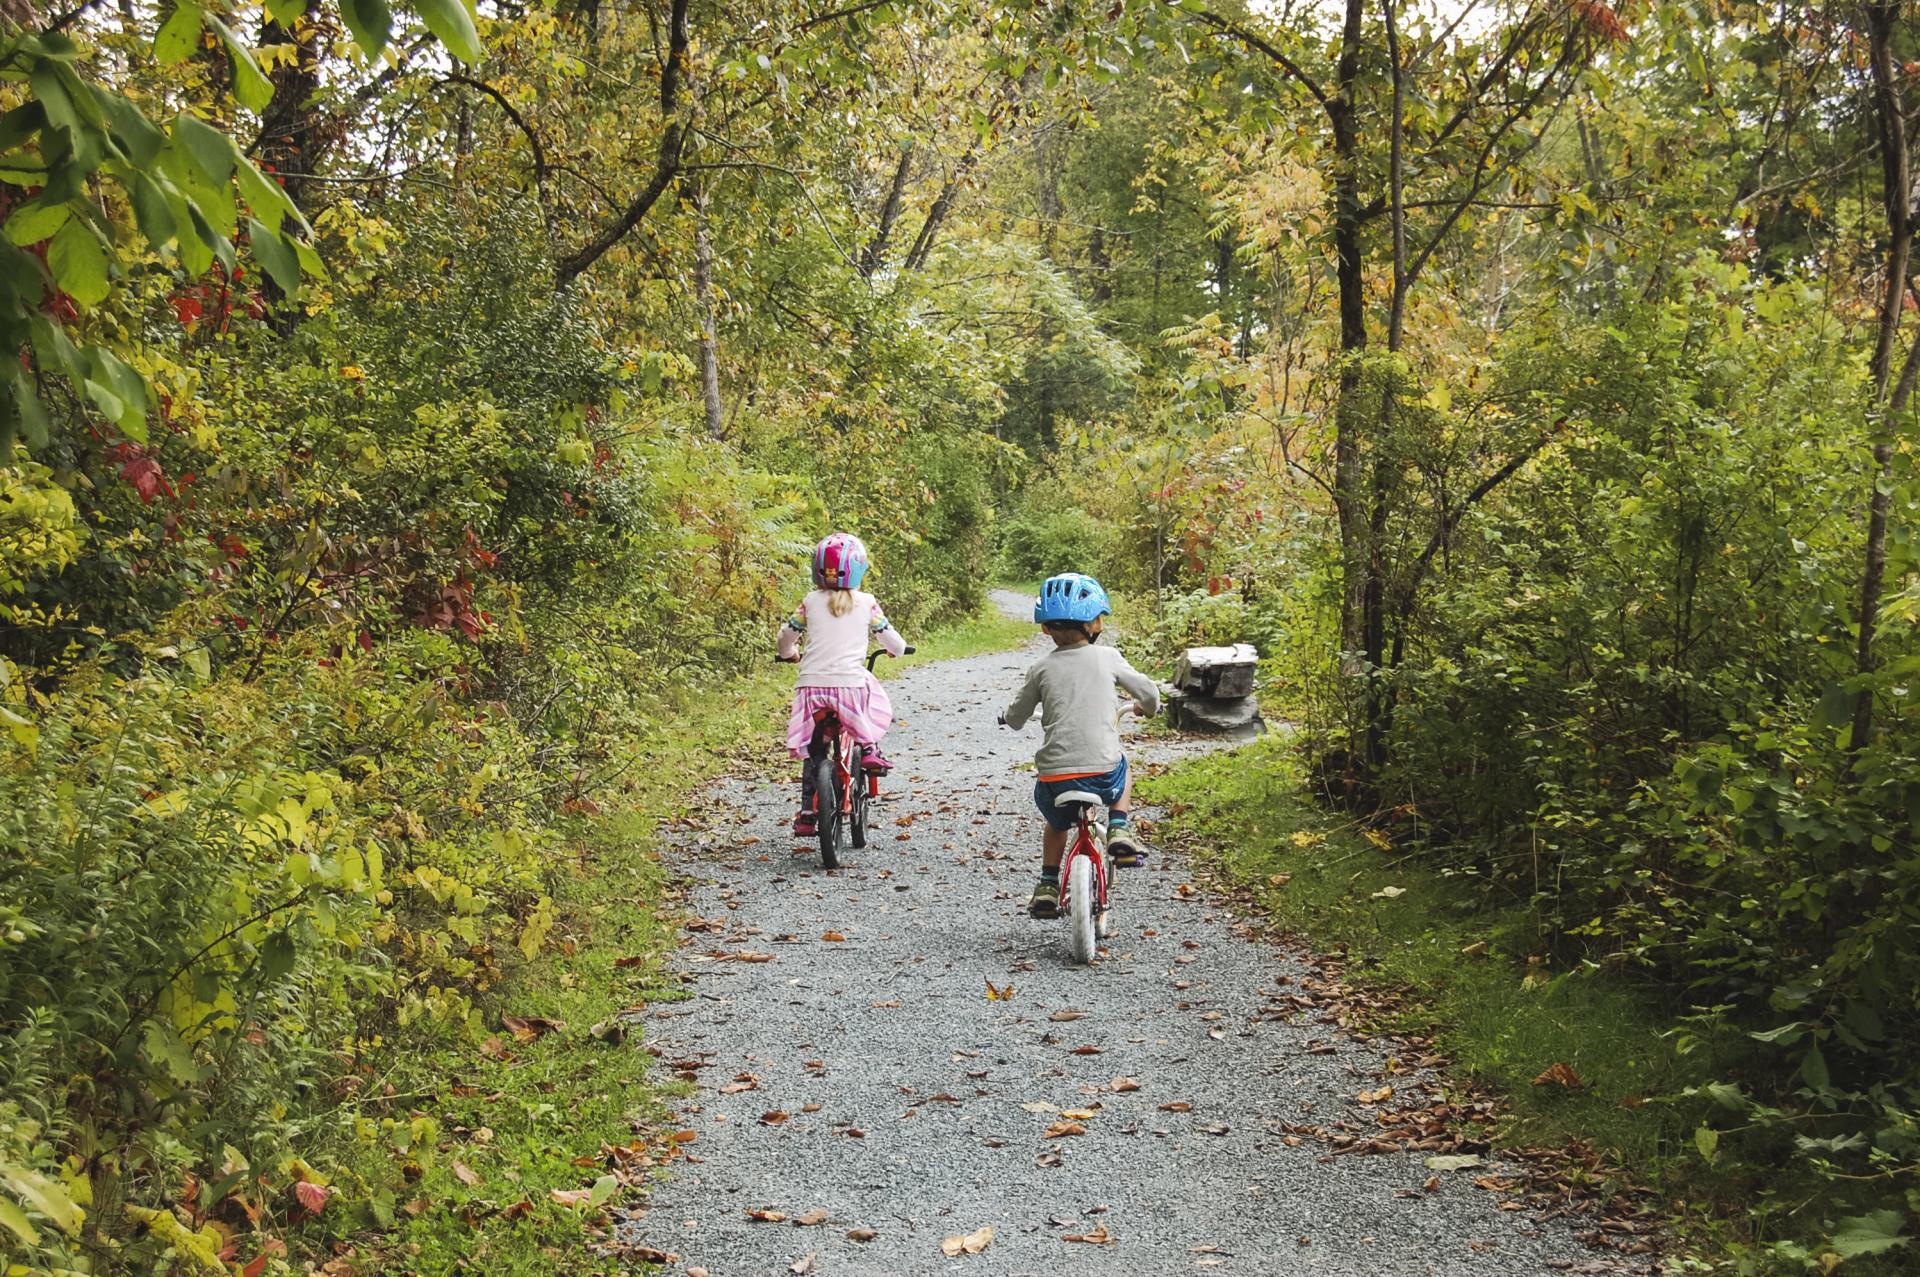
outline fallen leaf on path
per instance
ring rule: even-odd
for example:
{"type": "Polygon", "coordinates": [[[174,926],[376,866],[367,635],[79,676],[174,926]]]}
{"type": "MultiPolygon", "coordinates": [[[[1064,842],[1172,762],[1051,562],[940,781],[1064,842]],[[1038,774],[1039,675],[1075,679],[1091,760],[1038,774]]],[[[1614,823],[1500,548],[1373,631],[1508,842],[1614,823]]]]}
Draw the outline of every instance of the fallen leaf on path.
{"type": "Polygon", "coordinates": [[[880,1009],[898,1009],[902,1007],[902,1002],[898,999],[891,999],[893,1000],[874,1002],[870,1004],[873,1008],[880,1009]]]}
{"type": "Polygon", "coordinates": [[[1363,1090],[1358,1093],[1357,1100],[1363,1104],[1374,1104],[1391,1098],[1393,1094],[1393,1089],[1390,1085],[1374,1090],[1363,1090]]]}
{"type": "Polygon", "coordinates": [[[1224,1136],[1230,1133],[1230,1127],[1224,1123],[1216,1123],[1205,1128],[1206,1133],[1216,1136],[1224,1136]]]}
{"type": "Polygon", "coordinates": [[[780,1110],[772,1110],[762,1114],[758,1121],[762,1124],[772,1126],[777,1126],[789,1120],[791,1114],[780,1110]]]}
{"type": "Polygon", "coordinates": [[[533,1042],[545,1033],[564,1029],[564,1023],[544,1016],[521,1017],[510,1015],[502,1015],[502,1023],[514,1036],[516,1040],[524,1044],[533,1042]]]}
{"type": "Polygon", "coordinates": [[[1438,1191],[1441,1186],[1441,1180],[1439,1175],[1434,1175],[1427,1178],[1423,1183],[1422,1187],[1424,1191],[1430,1192],[1438,1191]]]}
{"type": "Polygon", "coordinates": [[[806,1227],[817,1226],[827,1221],[830,1212],[823,1208],[816,1208],[792,1220],[796,1227],[806,1227]]]}
{"type": "Polygon", "coordinates": [[[1091,1231],[1083,1233],[1064,1235],[1063,1240],[1067,1242],[1100,1245],[1113,1244],[1113,1239],[1103,1223],[1091,1231]]]}
{"type": "Polygon", "coordinates": [[[1102,1054],[1104,1050],[1098,1046],[1090,1045],[1083,1045],[1078,1047],[1073,1048],[1070,1053],[1077,1056],[1088,1056],[1102,1054]]]}
{"type": "Polygon", "coordinates": [[[854,1241],[864,1243],[874,1241],[878,1236],[877,1230],[862,1227],[848,1230],[846,1234],[847,1238],[854,1241]]]}
{"type": "Polygon", "coordinates": [[[1071,1121],[1059,1121],[1050,1125],[1045,1132],[1045,1138],[1058,1138],[1085,1134],[1087,1128],[1080,1123],[1071,1121]]]}
{"type": "Polygon", "coordinates": [[[1449,1172],[1481,1167],[1484,1162],[1479,1155],[1469,1154],[1429,1155],[1424,1161],[1424,1165],[1432,1171],[1449,1172]]]}
{"type": "Polygon", "coordinates": [[[983,1251],[994,1239],[994,1229],[989,1225],[964,1235],[954,1235],[944,1238],[940,1244],[942,1252],[951,1257],[962,1253],[977,1254],[983,1251]]]}
{"type": "Polygon", "coordinates": [[[1117,1093],[1133,1092],[1141,1089],[1141,1084],[1137,1079],[1123,1076],[1114,1078],[1109,1085],[1111,1090],[1117,1093]]]}
{"type": "Polygon", "coordinates": [[[787,1216],[782,1212],[768,1208],[751,1209],[744,1211],[749,1218],[758,1222],[767,1222],[774,1223],[786,1221],[787,1216]]]}
{"type": "Polygon", "coordinates": [[[716,955],[716,960],[734,960],[749,963],[766,963],[774,960],[774,954],[747,950],[727,951],[716,955]]]}
{"type": "Polygon", "coordinates": [[[1087,1120],[1096,1117],[1099,1112],[1095,1109],[1080,1108],[1061,1110],[1061,1117],[1073,1120],[1087,1120]]]}
{"type": "Polygon", "coordinates": [[[469,1187],[477,1185],[480,1181],[480,1176],[458,1159],[452,1159],[451,1164],[451,1169],[456,1178],[469,1187]]]}
{"type": "Polygon", "coordinates": [[[1019,1105],[1024,1110],[1031,1113],[1054,1113],[1059,1111],[1056,1106],[1040,1101],[1030,1101],[1019,1105]]]}
{"type": "Polygon", "coordinates": [[[1533,1080],[1534,1086],[1557,1085],[1571,1089],[1579,1089],[1584,1084],[1572,1068],[1563,1062],[1557,1062],[1544,1071],[1533,1080]]]}
{"type": "Polygon", "coordinates": [[[863,1139],[866,1137],[866,1133],[863,1129],[852,1127],[843,1129],[842,1134],[850,1138],[863,1139]]]}
{"type": "Polygon", "coordinates": [[[816,1271],[815,1254],[811,1252],[791,1265],[789,1271],[794,1274],[810,1274],[816,1271]]]}
{"type": "Polygon", "coordinates": [[[720,1087],[721,1094],[739,1094],[757,1089],[757,1082],[751,1081],[737,1081],[720,1087]]]}
{"type": "Polygon", "coordinates": [[[1193,1107],[1192,1103],[1187,1101],[1172,1101],[1158,1106],[1161,1111],[1183,1113],[1191,1111],[1193,1107]]]}
{"type": "Polygon", "coordinates": [[[690,1130],[680,1130],[674,1132],[669,1138],[672,1143],[679,1144],[685,1144],[695,1142],[698,1137],[697,1132],[690,1130]]]}
{"type": "Polygon", "coordinates": [[[1048,1019],[1053,1022],[1068,1022],[1075,1021],[1084,1017],[1086,1013],[1080,1010],[1064,1009],[1050,1013],[1048,1019]]]}
{"type": "Polygon", "coordinates": [[[1036,1157],[1036,1166],[1047,1168],[1062,1166],[1061,1155],[1056,1151],[1048,1150],[1043,1152],[1036,1157]]]}
{"type": "Polygon", "coordinates": [[[822,934],[821,939],[824,942],[845,942],[846,936],[838,931],[830,930],[822,934]]]}
{"type": "Polygon", "coordinates": [[[989,1001],[1003,1001],[1010,1000],[1016,991],[1015,986],[1011,985],[1000,987],[995,986],[991,980],[985,980],[986,996],[989,1001]]]}

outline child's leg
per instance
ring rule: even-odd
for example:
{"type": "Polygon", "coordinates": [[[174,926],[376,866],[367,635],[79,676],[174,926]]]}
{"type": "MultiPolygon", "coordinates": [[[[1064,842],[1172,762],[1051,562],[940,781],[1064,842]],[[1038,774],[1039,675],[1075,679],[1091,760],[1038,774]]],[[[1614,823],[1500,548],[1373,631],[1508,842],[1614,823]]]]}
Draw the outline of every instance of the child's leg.
{"type": "Polygon", "coordinates": [[[1048,825],[1043,832],[1043,853],[1042,876],[1057,879],[1071,831],[1057,830],[1048,825]]]}

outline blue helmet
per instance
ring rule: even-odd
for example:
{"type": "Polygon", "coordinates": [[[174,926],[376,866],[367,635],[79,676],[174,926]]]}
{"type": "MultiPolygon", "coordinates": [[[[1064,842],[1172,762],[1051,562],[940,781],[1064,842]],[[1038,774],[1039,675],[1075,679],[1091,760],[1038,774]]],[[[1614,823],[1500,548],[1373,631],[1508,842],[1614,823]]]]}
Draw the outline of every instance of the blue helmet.
{"type": "Polygon", "coordinates": [[[1034,610],[1034,618],[1037,623],[1064,622],[1089,623],[1112,611],[1107,593],[1095,578],[1079,573],[1063,573],[1049,578],[1042,585],[1034,610]]]}

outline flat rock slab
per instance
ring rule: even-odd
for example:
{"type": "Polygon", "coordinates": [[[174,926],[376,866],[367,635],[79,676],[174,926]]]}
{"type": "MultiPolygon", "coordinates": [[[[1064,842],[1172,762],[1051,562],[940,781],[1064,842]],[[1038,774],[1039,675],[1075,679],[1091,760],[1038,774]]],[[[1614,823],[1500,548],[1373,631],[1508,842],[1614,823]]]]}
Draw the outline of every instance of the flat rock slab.
{"type": "Polygon", "coordinates": [[[1243,643],[1230,646],[1194,647],[1186,649],[1176,662],[1173,680],[1175,686],[1195,695],[1225,699],[1249,697],[1254,693],[1258,664],[1258,652],[1252,645],[1243,643]]]}
{"type": "MultiPolygon", "coordinates": [[[[1416,1155],[1330,1157],[1316,1139],[1288,1141],[1284,1125],[1373,1120],[1357,1096],[1384,1062],[1378,1050],[1307,1012],[1290,1020],[1260,1014],[1304,968],[1280,950],[1236,936],[1228,914],[1191,889],[1183,860],[1155,850],[1148,868],[1119,873],[1111,952],[1089,968],[1069,963],[1065,922],[1035,922],[1024,914],[1038,859],[1039,821],[1031,802],[1033,729],[1018,736],[994,725],[1036,650],[924,666],[888,681],[900,720],[886,750],[897,763],[869,845],[828,875],[788,835],[796,795],[791,783],[730,782],[727,815],[679,865],[703,880],[691,907],[726,926],[683,950],[694,996],[648,1012],[644,1036],[669,1059],[707,1061],[681,1120],[699,1135],[628,1236],[719,1277],[778,1277],[811,1255],[810,1272],[833,1275],[1042,1274],[1161,1277],[1168,1273],[1537,1274],[1604,1259],[1573,1239],[1574,1223],[1498,1209],[1502,1195],[1474,1187],[1472,1173],[1446,1173],[1437,1192],[1418,1191],[1431,1173],[1416,1155]],[[991,1225],[994,1237],[978,1254],[945,1255],[941,1242],[991,1225]],[[771,962],[704,960],[712,950],[772,953],[771,962]]],[[[1166,742],[1135,755],[1140,762],[1194,745],[1166,742]]],[[[1421,1074],[1401,1072],[1395,1086],[1417,1086],[1421,1074]]]]}

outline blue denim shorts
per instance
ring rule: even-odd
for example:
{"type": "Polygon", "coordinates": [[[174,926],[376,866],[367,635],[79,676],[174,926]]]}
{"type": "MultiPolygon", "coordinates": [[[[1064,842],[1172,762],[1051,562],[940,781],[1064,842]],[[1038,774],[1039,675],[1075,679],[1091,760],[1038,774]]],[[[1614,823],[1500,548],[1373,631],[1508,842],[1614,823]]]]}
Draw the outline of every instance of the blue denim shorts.
{"type": "Polygon", "coordinates": [[[1062,780],[1037,780],[1034,789],[1034,800],[1048,826],[1057,832],[1067,832],[1075,826],[1075,814],[1071,808],[1056,807],[1055,800],[1060,794],[1078,790],[1095,794],[1109,807],[1126,792],[1128,762],[1124,757],[1114,769],[1102,775],[1062,780]]]}

